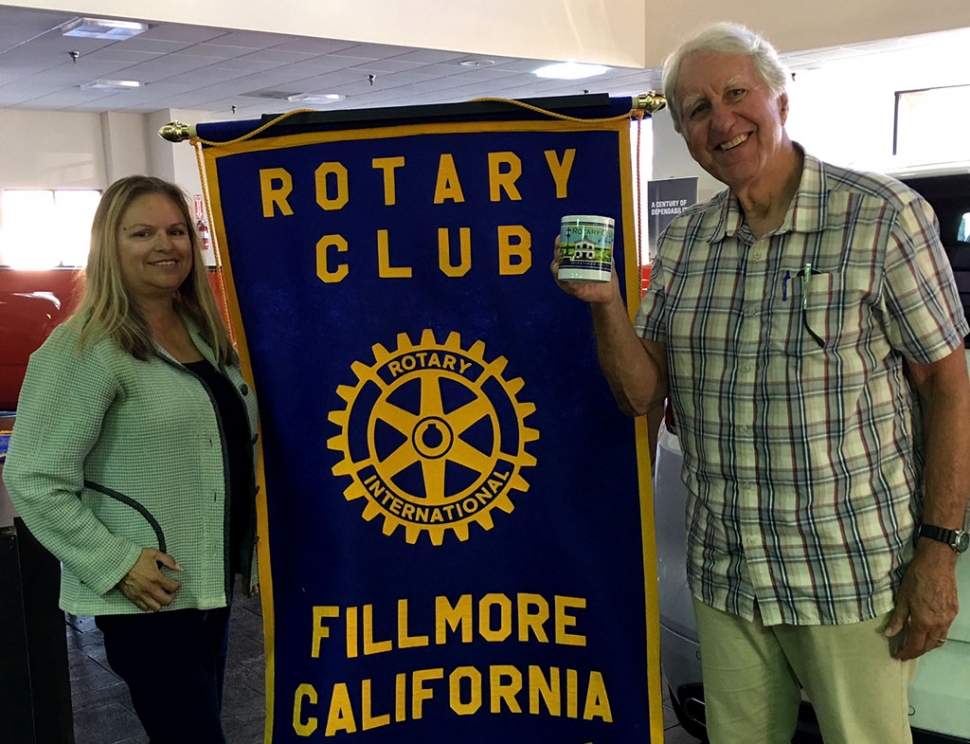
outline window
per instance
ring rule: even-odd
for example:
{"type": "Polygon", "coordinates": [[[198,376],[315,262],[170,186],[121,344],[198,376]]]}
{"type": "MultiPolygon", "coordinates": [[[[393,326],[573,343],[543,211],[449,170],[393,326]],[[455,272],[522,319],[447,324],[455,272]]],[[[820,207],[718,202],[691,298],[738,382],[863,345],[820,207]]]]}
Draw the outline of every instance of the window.
{"type": "Polygon", "coordinates": [[[894,154],[911,163],[941,163],[970,159],[970,141],[967,137],[966,123],[970,115],[970,84],[908,91],[896,92],[896,115],[894,141],[894,154]]]}
{"type": "Polygon", "coordinates": [[[90,241],[91,224],[100,198],[100,192],[95,190],[4,190],[0,195],[0,265],[23,270],[42,270],[60,267],[82,267],[86,264],[90,241]]]}

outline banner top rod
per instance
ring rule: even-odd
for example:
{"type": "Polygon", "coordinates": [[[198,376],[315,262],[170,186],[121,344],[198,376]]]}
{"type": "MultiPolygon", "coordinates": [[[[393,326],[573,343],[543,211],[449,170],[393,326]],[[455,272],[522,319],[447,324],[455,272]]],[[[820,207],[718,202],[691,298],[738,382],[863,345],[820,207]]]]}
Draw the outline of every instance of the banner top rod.
{"type": "MultiPolygon", "coordinates": [[[[466,117],[472,115],[502,113],[514,110],[521,104],[554,112],[606,106],[611,101],[608,94],[587,94],[578,96],[539,98],[505,102],[499,99],[475,100],[467,102],[417,106],[353,109],[330,112],[305,111],[295,114],[276,126],[304,126],[308,124],[389,121],[398,121],[415,117],[432,118],[466,117]]],[[[174,143],[185,141],[197,136],[196,125],[174,121],[162,126],[158,132],[160,137],[174,143]]],[[[664,108],[667,101],[661,92],[651,91],[631,98],[631,109],[651,114],[664,108]]],[[[271,121],[279,115],[263,115],[263,123],[271,121]]]]}

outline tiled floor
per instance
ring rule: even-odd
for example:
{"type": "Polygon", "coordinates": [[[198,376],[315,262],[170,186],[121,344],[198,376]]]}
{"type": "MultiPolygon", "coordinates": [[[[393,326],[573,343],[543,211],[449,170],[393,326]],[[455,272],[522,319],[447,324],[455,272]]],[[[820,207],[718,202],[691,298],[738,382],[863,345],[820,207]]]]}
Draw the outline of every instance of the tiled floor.
{"type": "Polygon", "coordinates": [[[686,732],[678,723],[674,712],[670,704],[669,694],[665,687],[663,698],[664,744],[698,744],[698,740],[694,737],[686,732]]]}
{"type": "MultiPolygon", "coordinates": [[[[95,626],[92,618],[68,616],[67,634],[76,744],[147,744],[147,740],[135,714],[125,684],[110,671],[106,661],[101,634],[95,626]]],[[[264,744],[264,662],[261,612],[259,599],[239,598],[238,592],[233,607],[231,633],[223,718],[228,744],[264,744]]],[[[663,713],[665,731],[664,744],[696,744],[696,740],[679,726],[665,693],[663,713]]]]}

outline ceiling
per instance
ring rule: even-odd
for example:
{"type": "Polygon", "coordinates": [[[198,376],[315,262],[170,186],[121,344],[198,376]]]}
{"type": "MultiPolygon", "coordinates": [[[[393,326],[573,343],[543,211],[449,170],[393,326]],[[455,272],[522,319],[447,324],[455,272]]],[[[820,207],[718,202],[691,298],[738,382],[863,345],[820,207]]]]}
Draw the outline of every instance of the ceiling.
{"type": "Polygon", "coordinates": [[[607,91],[616,95],[636,94],[659,87],[659,70],[616,69],[585,81],[542,80],[531,73],[544,61],[485,56],[442,50],[431,50],[177,24],[152,24],[148,31],[124,42],[63,36],[59,27],[75,18],[75,14],[0,6],[0,107],[100,112],[105,111],[150,112],[169,108],[198,109],[249,118],[308,106],[287,100],[287,96],[311,93],[340,94],[346,98],[317,108],[336,109],[462,101],[487,95],[520,98],[607,91]],[[80,85],[105,78],[142,81],[145,87],[124,91],[81,89],[80,85]],[[74,63],[71,51],[79,52],[74,63]]]}
{"type": "MultiPolygon", "coordinates": [[[[545,61],[482,56],[444,50],[431,50],[177,24],[151,24],[148,31],[129,40],[118,41],[62,36],[61,26],[77,17],[71,13],[0,6],[0,108],[98,112],[110,111],[151,112],[171,108],[205,110],[223,117],[251,118],[308,107],[306,103],[288,101],[287,97],[303,94],[339,94],[346,97],[330,104],[308,106],[321,109],[362,108],[463,101],[488,96],[523,98],[602,92],[618,95],[633,95],[660,88],[660,71],[616,68],[602,75],[578,81],[542,80],[531,73],[545,61]],[[86,89],[79,86],[101,79],[139,80],[142,88],[123,91],[86,89]]],[[[965,53],[967,34],[944,33],[799,53],[785,58],[793,70],[815,69],[850,58],[879,56],[880,68],[889,75],[897,64],[902,69],[948,40],[965,53]]]]}

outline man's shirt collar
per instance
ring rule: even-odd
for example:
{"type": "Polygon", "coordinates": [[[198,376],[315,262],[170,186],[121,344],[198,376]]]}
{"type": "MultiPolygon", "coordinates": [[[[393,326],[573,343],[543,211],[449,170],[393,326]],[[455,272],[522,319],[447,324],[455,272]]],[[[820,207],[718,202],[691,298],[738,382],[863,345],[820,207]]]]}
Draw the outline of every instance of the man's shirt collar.
{"type": "MultiPolygon", "coordinates": [[[[772,234],[783,234],[788,232],[811,233],[823,230],[827,221],[825,164],[806,152],[798,143],[792,143],[803,154],[803,167],[799,186],[791,202],[783,222],[772,234]]],[[[708,243],[716,243],[728,238],[740,237],[747,242],[752,242],[750,232],[744,229],[744,217],[738,200],[728,189],[713,198],[699,234],[700,239],[708,243]]]]}

